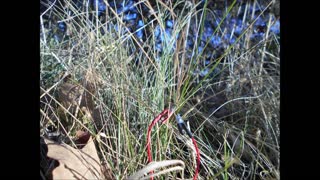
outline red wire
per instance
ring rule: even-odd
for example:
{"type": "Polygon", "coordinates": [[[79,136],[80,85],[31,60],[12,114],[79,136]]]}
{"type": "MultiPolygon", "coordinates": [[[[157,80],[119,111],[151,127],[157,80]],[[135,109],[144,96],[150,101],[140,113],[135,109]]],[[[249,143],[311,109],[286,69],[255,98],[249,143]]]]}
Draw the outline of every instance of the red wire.
{"type": "MultiPolygon", "coordinates": [[[[148,128],[147,137],[147,151],[148,159],[149,163],[152,162],[151,147],[151,132],[152,128],[161,118],[163,116],[167,113],[168,113],[168,117],[164,120],[161,122],[163,123],[168,120],[170,116],[169,115],[168,109],[166,109],[160,113],[152,122],[149,126],[148,128]]],[[[153,171],[150,171],[150,174],[153,174],[153,171]]],[[[153,180],[153,177],[151,177],[151,180],[153,180]]]]}
{"type": "MultiPolygon", "coordinates": [[[[149,163],[152,162],[151,149],[151,144],[150,140],[151,136],[151,130],[154,125],[153,121],[149,126],[148,128],[147,139],[147,149],[148,161],[149,163]]],[[[150,171],[150,174],[153,174],[153,171],[150,171]]],[[[151,180],[153,180],[153,177],[151,177],[151,180]]]]}
{"type": "Polygon", "coordinates": [[[197,159],[196,157],[197,161],[197,166],[195,172],[194,178],[192,179],[197,180],[197,178],[200,168],[200,153],[195,139],[193,138],[195,137],[192,137],[192,141],[194,145],[196,152],[197,159]]]}
{"type": "MultiPolygon", "coordinates": [[[[151,147],[151,131],[153,127],[161,118],[163,116],[167,113],[169,113],[168,114],[167,118],[162,121],[162,123],[166,122],[170,117],[170,113],[172,113],[167,109],[166,109],[163,111],[155,118],[154,119],[150,125],[149,124],[147,135],[147,151],[148,161],[149,163],[152,162],[151,147]]],[[[192,136],[192,139],[194,146],[196,150],[197,162],[197,166],[195,171],[194,180],[197,180],[198,175],[200,167],[200,153],[195,139],[192,136]]],[[[153,171],[150,171],[150,174],[153,174],[153,171]]],[[[151,177],[151,180],[153,180],[153,177],[151,177]]]]}

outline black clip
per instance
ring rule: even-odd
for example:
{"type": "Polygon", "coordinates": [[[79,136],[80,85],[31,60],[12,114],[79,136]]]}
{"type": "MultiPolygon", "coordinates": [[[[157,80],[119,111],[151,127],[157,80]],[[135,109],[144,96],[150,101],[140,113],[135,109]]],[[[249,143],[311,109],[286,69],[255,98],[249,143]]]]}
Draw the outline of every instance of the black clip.
{"type": "Polygon", "coordinates": [[[186,133],[187,131],[187,134],[191,139],[193,136],[191,132],[186,125],[184,121],[180,115],[179,113],[176,117],[176,122],[177,120],[179,132],[183,135],[185,130],[186,133]]]}
{"type": "Polygon", "coordinates": [[[48,139],[55,141],[59,141],[58,140],[61,134],[60,133],[55,126],[51,125],[47,126],[45,129],[45,133],[48,139]]]}

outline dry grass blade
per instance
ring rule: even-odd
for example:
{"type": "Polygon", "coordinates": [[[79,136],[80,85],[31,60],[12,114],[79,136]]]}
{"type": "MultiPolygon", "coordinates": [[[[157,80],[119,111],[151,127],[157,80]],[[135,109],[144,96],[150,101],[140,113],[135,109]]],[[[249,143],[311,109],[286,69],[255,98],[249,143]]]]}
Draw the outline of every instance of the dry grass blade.
{"type": "Polygon", "coordinates": [[[182,171],[184,170],[185,166],[184,162],[180,160],[167,160],[163,161],[157,162],[152,162],[150,163],[145,167],[137,172],[133,175],[127,178],[128,180],[139,179],[147,179],[151,177],[157,176],[173,171],[181,170],[182,171]],[[143,176],[149,172],[160,168],[169,167],[167,166],[172,166],[174,167],[172,167],[158,172],[148,176],[144,177],[143,176]],[[177,165],[175,166],[172,165],[177,165]]]}

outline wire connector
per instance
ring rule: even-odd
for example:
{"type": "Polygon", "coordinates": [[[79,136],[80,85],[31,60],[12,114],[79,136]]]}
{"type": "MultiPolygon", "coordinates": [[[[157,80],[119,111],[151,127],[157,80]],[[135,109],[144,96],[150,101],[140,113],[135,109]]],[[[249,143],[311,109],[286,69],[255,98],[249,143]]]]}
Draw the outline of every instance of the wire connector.
{"type": "Polygon", "coordinates": [[[185,131],[189,137],[192,138],[193,136],[190,130],[186,125],[184,121],[180,115],[179,113],[177,116],[176,114],[176,119],[178,126],[179,132],[183,135],[185,131]]]}

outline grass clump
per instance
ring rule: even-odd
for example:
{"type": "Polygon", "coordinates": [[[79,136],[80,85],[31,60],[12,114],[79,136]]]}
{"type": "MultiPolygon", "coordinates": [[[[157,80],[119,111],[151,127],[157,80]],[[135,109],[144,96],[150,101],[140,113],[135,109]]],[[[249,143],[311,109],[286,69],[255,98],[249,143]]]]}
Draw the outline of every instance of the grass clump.
{"type": "MultiPolygon", "coordinates": [[[[160,1],[141,1],[133,3],[130,7],[135,7],[141,20],[140,27],[134,30],[133,25],[136,21],[126,20],[128,14],[120,13],[119,7],[114,6],[111,1],[105,1],[106,7],[101,9],[84,1],[63,0],[52,3],[44,3],[46,10],[41,14],[40,71],[41,135],[45,134],[45,128],[50,124],[56,126],[62,134],[62,141],[71,143],[74,139],[76,131],[80,129],[88,131],[93,135],[98,149],[101,162],[108,163],[115,179],[125,179],[147,166],[146,143],[147,128],[152,119],[166,107],[172,107],[188,121],[196,139],[201,152],[201,169],[199,179],[211,178],[224,179],[244,179],[279,178],[279,152],[280,148],[279,135],[279,37],[271,29],[277,20],[267,11],[273,3],[256,1],[245,3],[233,2],[226,4],[213,4],[208,2],[160,1]],[[255,24],[262,17],[267,20],[261,36],[257,37],[257,29],[255,24]],[[242,16],[243,26],[241,32],[237,34],[239,28],[236,24],[229,26],[232,17],[242,16]],[[214,9],[221,6],[220,16],[214,9]],[[208,24],[215,26],[211,31],[208,24]],[[214,44],[219,39],[220,44],[214,44]]],[[[189,178],[193,176],[195,164],[192,148],[192,144],[188,138],[180,135],[173,119],[167,124],[153,131],[152,148],[154,161],[179,160],[183,162],[183,170],[170,171],[158,177],[166,177],[171,179],[184,177],[189,178]]]]}

